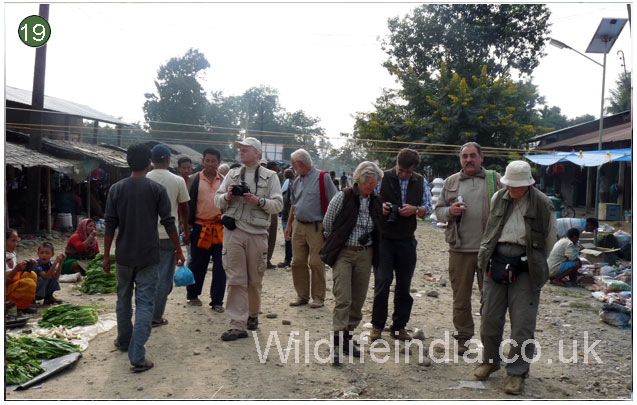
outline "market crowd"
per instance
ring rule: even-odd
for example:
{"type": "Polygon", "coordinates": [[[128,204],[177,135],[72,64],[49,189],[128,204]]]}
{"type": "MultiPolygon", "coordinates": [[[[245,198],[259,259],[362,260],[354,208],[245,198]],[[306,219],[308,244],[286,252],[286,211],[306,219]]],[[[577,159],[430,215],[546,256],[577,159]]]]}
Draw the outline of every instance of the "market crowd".
{"type": "MultiPolygon", "coordinates": [[[[133,371],[146,371],[155,365],[146,355],[145,344],[153,328],[170,324],[163,314],[176,270],[192,272],[194,282],[186,288],[185,302],[192,306],[202,306],[202,297],[209,295],[210,310],[228,315],[230,325],[220,338],[229,342],[248,337],[248,331],[258,329],[263,277],[268,269],[291,267],[292,280],[290,306],[324,307],[326,296],[326,264],[332,269],[334,304],[332,311],[332,365],[339,366],[346,356],[361,356],[352,336],[362,319],[362,309],[372,274],[374,281],[370,341],[385,339],[383,332],[389,322],[389,337],[407,342],[412,339],[407,327],[412,311],[411,283],[417,259],[415,233],[419,219],[434,212],[438,221],[448,222],[444,236],[449,246],[449,279],[452,286],[455,351],[465,353],[475,332],[471,300],[474,280],[481,293],[481,324],[478,332],[484,348],[482,361],[475,370],[474,379],[483,380],[501,367],[499,355],[507,310],[511,321],[511,337],[516,343],[508,355],[519,359],[506,364],[505,393],[519,394],[527,377],[534,348],[521,343],[534,337],[541,288],[549,279],[559,285],[581,266],[575,247],[580,231],[571,228],[550,253],[557,239],[557,224],[552,202],[535,187],[529,164],[513,160],[503,175],[483,168],[484,155],[479,144],[470,141],[459,148],[460,171],[446,178],[439,198],[434,208],[427,180],[415,170],[420,166],[419,152],[406,148],[397,153],[395,166],[383,171],[372,161],[361,162],[351,175],[318,170],[307,151],[299,148],[290,155],[291,168],[281,171],[277,162],[262,159],[262,144],[252,136],[234,143],[241,163],[222,165],[220,152],[210,147],[203,152],[202,170],[193,174],[191,159],[179,158],[177,175],[170,170],[171,150],[161,143],[152,148],[139,144],[128,147],[127,159],[132,174],[109,188],[105,210],[104,271],[110,273],[113,242],[118,282],[116,312],[118,325],[115,346],[128,354],[133,371]],[[276,266],[271,262],[280,216],[285,240],[285,259],[276,266]],[[212,268],[210,291],[202,291],[211,260],[212,268]],[[389,313],[389,298],[393,298],[393,313],[389,313]],[[519,356],[523,346],[527,357],[519,356]]],[[[57,280],[62,273],[84,272],[83,261],[100,253],[93,219],[81,221],[63,253],[56,256],[52,245],[44,243],[38,251],[38,259],[19,262],[15,255],[18,233],[9,229],[6,236],[6,296],[19,310],[31,311],[35,298],[53,304],[61,302],[52,295],[60,287],[57,280]]]]}

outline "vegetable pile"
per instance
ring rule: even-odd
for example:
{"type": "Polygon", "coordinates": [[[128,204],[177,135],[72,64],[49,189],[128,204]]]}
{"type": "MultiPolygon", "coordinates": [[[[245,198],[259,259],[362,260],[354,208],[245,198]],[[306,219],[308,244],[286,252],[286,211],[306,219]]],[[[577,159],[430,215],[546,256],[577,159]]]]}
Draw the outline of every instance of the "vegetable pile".
{"type": "Polygon", "coordinates": [[[61,305],[49,308],[44,311],[42,318],[38,321],[38,325],[42,327],[49,328],[60,325],[70,328],[77,326],[92,325],[96,323],[98,319],[96,308],[96,306],[83,306],[67,303],[61,305]]]}
{"type": "Polygon", "coordinates": [[[87,294],[106,293],[112,293],[116,292],[117,282],[116,274],[115,256],[111,254],[111,273],[104,273],[102,266],[104,255],[100,253],[92,260],[88,263],[84,284],[78,289],[82,292],[87,294]]]}
{"type": "Polygon", "coordinates": [[[60,357],[75,352],[79,352],[79,346],[63,340],[40,337],[23,336],[16,338],[6,335],[5,368],[5,381],[6,385],[24,384],[45,371],[41,366],[41,361],[37,359],[48,359],[60,357]]]}

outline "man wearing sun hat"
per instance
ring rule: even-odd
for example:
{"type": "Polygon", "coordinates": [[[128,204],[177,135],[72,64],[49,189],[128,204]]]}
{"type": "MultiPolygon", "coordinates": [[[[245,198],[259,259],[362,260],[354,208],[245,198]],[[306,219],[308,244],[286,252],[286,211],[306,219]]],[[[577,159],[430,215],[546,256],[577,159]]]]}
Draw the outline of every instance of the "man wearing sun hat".
{"type": "Polygon", "coordinates": [[[541,289],[549,277],[547,258],[556,240],[556,220],[554,206],[546,196],[535,187],[529,164],[523,161],[513,161],[506,167],[505,176],[500,180],[507,188],[497,191],[492,198],[490,214],[478,255],[478,267],[484,274],[484,285],[481,310],[481,321],[480,335],[484,347],[482,361],[474,372],[475,379],[484,380],[500,368],[500,351],[507,308],[511,322],[511,345],[506,366],[505,394],[521,394],[524,379],[528,375],[535,348],[533,343],[541,289]]]}
{"type": "Polygon", "coordinates": [[[241,141],[234,142],[234,147],[238,149],[242,166],[229,171],[215,195],[215,206],[225,211],[222,217],[224,227],[223,238],[223,264],[227,277],[227,291],[226,312],[230,318],[230,329],[222,334],[222,340],[231,341],[248,336],[247,330],[257,330],[262,279],[266,269],[268,229],[270,225],[270,216],[281,211],[283,204],[280,182],[275,172],[259,165],[262,144],[255,138],[249,137],[241,141]]]}

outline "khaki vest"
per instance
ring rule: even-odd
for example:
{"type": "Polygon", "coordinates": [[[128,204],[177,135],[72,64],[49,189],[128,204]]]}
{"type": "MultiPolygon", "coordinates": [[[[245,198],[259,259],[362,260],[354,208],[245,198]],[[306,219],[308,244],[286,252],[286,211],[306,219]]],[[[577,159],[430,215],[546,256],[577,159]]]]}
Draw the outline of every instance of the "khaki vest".
{"type": "MultiPolygon", "coordinates": [[[[549,273],[545,248],[545,242],[549,232],[551,215],[555,215],[553,205],[545,195],[534,187],[529,187],[529,202],[527,211],[524,216],[525,220],[526,240],[527,240],[526,253],[528,260],[529,274],[533,290],[540,290],[544,284],[548,281],[549,273]]],[[[486,273],[489,261],[494,251],[506,222],[510,216],[515,203],[505,188],[496,193],[478,255],[478,268],[486,273]]]]}
{"type": "MultiPolygon", "coordinates": [[[[269,228],[271,220],[271,215],[267,213],[262,209],[256,206],[244,202],[243,198],[232,198],[228,205],[224,215],[257,227],[269,228]]],[[[269,178],[277,174],[273,171],[261,167],[259,170],[259,175],[257,191],[255,195],[258,197],[270,198],[269,191],[269,178]]],[[[241,173],[241,169],[235,169],[230,171],[227,175],[231,184],[239,184],[241,181],[240,177],[241,173]]],[[[250,189],[254,193],[254,187],[253,182],[255,178],[247,179],[247,174],[245,180],[251,185],[250,189]]]]}

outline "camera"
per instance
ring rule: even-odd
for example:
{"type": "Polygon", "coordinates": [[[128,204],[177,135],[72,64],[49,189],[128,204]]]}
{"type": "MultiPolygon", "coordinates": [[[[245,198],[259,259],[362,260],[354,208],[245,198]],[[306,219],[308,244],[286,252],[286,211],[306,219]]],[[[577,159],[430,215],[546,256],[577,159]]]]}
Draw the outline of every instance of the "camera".
{"type": "Polygon", "coordinates": [[[33,263],[31,261],[27,261],[26,263],[25,272],[32,272],[33,270],[33,263]]]}
{"type": "Polygon", "coordinates": [[[398,219],[398,211],[400,210],[401,206],[401,205],[392,203],[390,207],[390,211],[388,215],[387,222],[390,223],[395,223],[398,219]]]}
{"type": "Polygon", "coordinates": [[[364,247],[365,245],[366,247],[368,243],[370,238],[370,234],[369,233],[365,233],[358,238],[358,242],[364,247]]]}
{"type": "Polygon", "coordinates": [[[250,193],[250,190],[248,185],[245,181],[241,181],[241,183],[239,184],[234,185],[231,191],[231,194],[237,196],[242,196],[246,193],[250,193]]]}

